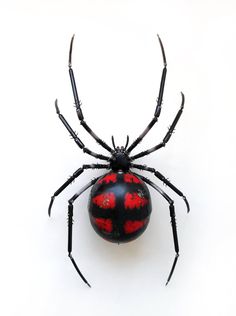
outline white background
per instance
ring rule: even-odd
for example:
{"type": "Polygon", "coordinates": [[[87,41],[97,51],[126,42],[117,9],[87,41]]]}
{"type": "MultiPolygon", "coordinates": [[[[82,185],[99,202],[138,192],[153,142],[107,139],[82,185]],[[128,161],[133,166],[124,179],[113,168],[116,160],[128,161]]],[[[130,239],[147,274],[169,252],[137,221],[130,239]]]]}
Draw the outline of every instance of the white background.
{"type": "MultiPolygon", "coordinates": [[[[235,133],[236,101],[235,95],[236,53],[236,1],[225,0],[151,1],[118,0],[2,1],[0,5],[0,52],[1,206],[0,229],[1,256],[0,263],[1,315],[71,315],[129,315],[230,316],[236,314],[235,291],[236,275],[235,236],[235,133]],[[77,148],[55,114],[54,99],[58,98],[61,111],[89,149],[106,154],[79,124],[73,107],[73,99],[67,68],[69,43],[72,33],[76,33],[73,57],[73,63],[84,114],[87,122],[101,138],[111,145],[111,135],[115,136],[116,143],[123,146],[128,133],[132,140],[142,132],[153,116],[162,68],[162,59],[156,33],[160,34],[165,47],[168,64],[168,73],[161,118],[134,153],[149,148],[162,140],[180,105],[180,90],[186,94],[186,107],[168,147],[136,161],[158,169],[185,193],[191,203],[191,211],[187,216],[184,201],[165,187],[166,192],[175,199],[181,256],[170,284],[165,288],[165,283],[174,258],[174,253],[168,206],[165,200],[150,188],[154,204],[152,219],[144,235],[132,243],[118,246],[107,242],[97,236],[90,225],[87,211],[88,191],[76,202],[73,253],[82,271],[92,285],[91,290],[80,280],[67,256],[67,200],[81,187],[102,171],[87,171],[55,200],[51,220],[46,216],[50,195],[82,164],[97,161],[77,148]]],[[[156,182],[163,185],[151,175],[145,174],[156,182]]]]}

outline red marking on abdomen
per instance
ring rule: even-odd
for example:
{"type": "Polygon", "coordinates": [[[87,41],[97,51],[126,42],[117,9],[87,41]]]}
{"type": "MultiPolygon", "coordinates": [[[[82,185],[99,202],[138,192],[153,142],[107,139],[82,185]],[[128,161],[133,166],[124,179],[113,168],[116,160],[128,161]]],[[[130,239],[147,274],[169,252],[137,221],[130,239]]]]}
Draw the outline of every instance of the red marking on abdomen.
{"type": "Polygon", "coordinates": [[[117,181],[117,174],[113,173],[109,174],[108,174],[98,181],[99,184],[106,183],[106,184],[111,182],[114,183],[117,181]]]}
{"type": "Polygon", "coordinates": [[[111,219],[97,218],[95,218],[95,223],[99,229],[105,231],[109,233],[112,232],[113,226],[112,228],[112,223],[111,219]]]}
{"type": "Polygon", "coordinates": [[[144,226],[147,222],[147,219],[143,220],[139,220],[133,221],[129,220],[125,222],[124,226],[124,230],[126,234],[132,233],[138,230],[144,226]]]}
{"type": "Polygon", "coordinates": [[[124,174],[124,181],[128,183],[142,183],[142,181],[134,175],[129,173],[125,173],[127,174],[124,174]]]}
{"type": "Polygon", "coordinates": [[[101,208],[106,209],[111,209],[115,207],[115,194],[111,192],[112,193],[107,193],[98,195],[92,198],[92,202],[101,208]]]}
{"type": "Polygon", "coordinates": [[[145,198],[141,196],[137,193],[136,192],[134,193],[126,193],[125,198],[124,204],[126,209],[130,209],[139,208],[145,206],[147,203],[148,205],[148,200],[145,198]]]}

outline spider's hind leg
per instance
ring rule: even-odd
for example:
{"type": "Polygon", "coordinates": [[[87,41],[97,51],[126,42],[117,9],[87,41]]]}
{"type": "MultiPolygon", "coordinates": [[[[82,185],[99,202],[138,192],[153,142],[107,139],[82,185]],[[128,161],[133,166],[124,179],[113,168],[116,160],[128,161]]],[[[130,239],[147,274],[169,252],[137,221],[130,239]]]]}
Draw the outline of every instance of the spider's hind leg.
{"type": "Polygon", "coordinates": [[[157,191],[166,199],[169,204],[169,207],[171,222],[172,231],[174,244],[175,253],[175,257],[173,262],[171,270],[167,279],[166,285],[168,284],[172,276],[175,269],[176,264],[179,256],[179,248],[178,239],[176,222],[175,215],[174,201],[160,188],[154,183],[148,179],[144,177],[139,174],[136,175],[143,180],[143,181],[151,186],[157,191]]]}
{"type": "Polygon", "coordinates": [[[85,191],[90,187],[97,181],[99,177],[97,178],[92,180],[77,193],[68,201],[68,255],[73,265],[80,276],[85,283],[90,287],[92,287],[91,286],[81,272],[76,263],[72,255],[72,238],[73,214],[73,204],[78,197],[85,191]]]}

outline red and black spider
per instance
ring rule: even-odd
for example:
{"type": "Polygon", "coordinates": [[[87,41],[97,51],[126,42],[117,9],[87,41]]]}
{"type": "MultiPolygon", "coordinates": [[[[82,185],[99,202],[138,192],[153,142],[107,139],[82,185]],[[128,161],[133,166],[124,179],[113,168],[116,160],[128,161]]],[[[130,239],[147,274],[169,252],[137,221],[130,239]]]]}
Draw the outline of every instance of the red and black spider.
{"type": "Polygon", "coordinates": [[[60,112],[57,101],[55,101],[56,112],[63,124],[69,132],[76,144],[86,153],[98,159],[107,161],[107,164],[85,164],[77,170],[72,175],[53,195],[49,204],[48,213],[50,217],[52,207],[55,197],[59,195],[62,191],[87,169],[107,169],[111,171],[91,181],[68,200],[68,254],[76,270],[85,283],[89,286],[90,285],[79,269],[72,255],[72,235],[73,213],[73,204],[78,197],[86,190],[92,186],[89,204],[89,214],[91,223],[96,232],[102,237],[109,241],[119,243],[128,242],[137,238],[143,233],[147,226],[149,221],[152,208],[151,203],[150,194],[146,184],[150,185],[164,197],[168,203],[169,207],[173,237],[175,252],[175,256],[173,264],[166,283],[167,284],[170,280],[176,265],[179,255],[179,248],[176,225],[174,201],[158,186],[150,180],[141,175],[131,172],[131,169],[137,169],[147,171],[152,173],[178,195],[183,198],[189,212],[189,204],[183,193],[159,172],[153,168],[138,164],[132,163],[136,159],[145,156],[165,146],[169,140],[183,111],[184,105],[184,95],[181,91],[182,102],[179,110],[162,141],[155,146],[149,149],[132,156],[131,152],[143,139],[158,120],[161,111],[167,68],[166,56],[162,42],[158,35],[158,38],[162,53],[164,67],[162,73],[157,103],[154,116],[149,124],[137,139],[128,147],[129,139],[127,135],[127,141],[125,146],[116,146],[112,135],[112,148],[99,138],[85,122],[81,107],[81,103],[78,96],[72,65],[72,51],[74,36],[73,36],[70,43],[69,60],[69,72],[77,115],[80,123],[91,136],[104,148],[110,153],[110,156],[95,153],[86,147],[60,112]]]}

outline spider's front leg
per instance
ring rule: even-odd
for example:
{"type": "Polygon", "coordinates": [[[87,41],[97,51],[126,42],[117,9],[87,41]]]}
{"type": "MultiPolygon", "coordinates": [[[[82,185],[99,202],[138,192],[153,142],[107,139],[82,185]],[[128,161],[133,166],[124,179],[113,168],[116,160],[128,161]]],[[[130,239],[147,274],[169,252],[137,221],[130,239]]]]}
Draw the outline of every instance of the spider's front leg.
{"type": "Polygon", "coordinates": [[[77,90],[76,83],[72,66],[72,52],[73,48],[74,34],[71,40],[69,54],[69,64],[68,62],[69,70],[69,74],[72,88],[74,99],[76,110],[77,115],[80,122],[80,123],[84,128],[97,142],[99,144],[104,148],[111,153],[113,152],[112,148],[105,143],[100,137],[98,137],[88,125],[85,121],[84,118],[81,107],[81,102],[79,98],[77,90]]]}
{"type": "Polygon", "coordinates": [[[103,164],[90,164],[88,165],[84,165],[73,173],[73,175],[61,186],[60,186],[58,190],[57,189],[53,195],[52,195],[48,210],[48,214],[50,217],[51,213],[51,209],[55,198],[57,196],[70,184],[79,176],[83,173],[85,169],[108,169],[110,168],[109,165],[103,164]]]}
{"type": "Polygon", "coordinates": [[[155,110],[153,119],[151,121],[145,129],[137,139],[131,144],[127,150],[128,153],[130,154],[133,149],[141,142],[146,135],[156,123],[161,113],[162,104],[164,91],[166,77],[167,71],[167,63],[165,54],[164,47],[162,43],[161,38],[157,35],[161,49],[163,61],[163,68],[162,73],[159,90],[159,95],[158,95],[156,108],[155,110]]]}

